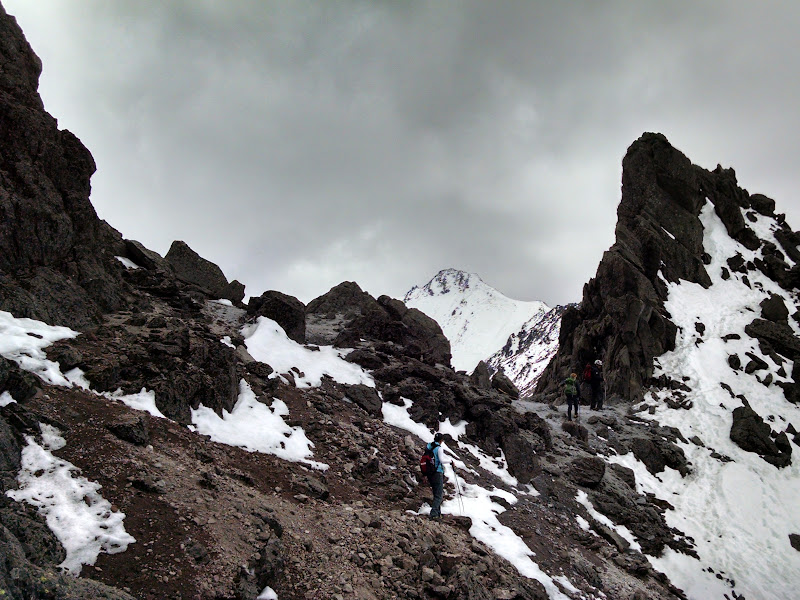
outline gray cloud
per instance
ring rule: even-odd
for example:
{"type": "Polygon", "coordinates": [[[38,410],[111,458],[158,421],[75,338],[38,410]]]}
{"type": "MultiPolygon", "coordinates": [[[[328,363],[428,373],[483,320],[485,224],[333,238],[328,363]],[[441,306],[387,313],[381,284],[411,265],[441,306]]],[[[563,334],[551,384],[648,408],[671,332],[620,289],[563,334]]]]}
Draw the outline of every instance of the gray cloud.
{"type": "Polygon", "coordinates": [[[792,224],[800,224],[797,164],[799,134],[796,32],[800,10],[789,3],[467,2],[80,2],[4,0],[7,11],[16,16],[45,66],[40,88],[48,110],[83,140],[98,162],[92,199],[100,215],[128,236],[164,253],[173,239],[181,239],[247,285],[249,294],[277,288],[307,301],[343,280],[355,280],[372,293],[399,296],[447,266],[471,270],[511,297],[558,303],[576,301],[612,238],[620,192],[620,162],[628,145],[644,131],[659,131],[703,167],[734,166],[744,187],[773,196],[792,224]]]}

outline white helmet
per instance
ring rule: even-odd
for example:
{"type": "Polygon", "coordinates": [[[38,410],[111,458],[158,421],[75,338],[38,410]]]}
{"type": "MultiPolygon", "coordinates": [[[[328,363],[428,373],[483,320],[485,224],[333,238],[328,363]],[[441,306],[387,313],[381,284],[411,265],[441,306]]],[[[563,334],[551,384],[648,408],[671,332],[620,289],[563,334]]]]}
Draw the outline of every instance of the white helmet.
{"type": "Polygon", "coordinates": [[[600,366],[602,366],[602,361],[598,359],[599,360],[596,360],[594,364],[599,367],[600,366]]]}

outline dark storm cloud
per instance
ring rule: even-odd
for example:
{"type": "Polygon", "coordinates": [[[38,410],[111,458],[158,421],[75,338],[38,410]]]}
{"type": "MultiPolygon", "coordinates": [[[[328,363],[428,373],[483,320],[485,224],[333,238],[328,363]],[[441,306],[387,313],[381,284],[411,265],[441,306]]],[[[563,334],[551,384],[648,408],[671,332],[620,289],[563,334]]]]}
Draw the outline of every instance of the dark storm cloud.
{"type": "Polygon", "coordinates": [[[343,280],[355,280],[372,293],[399,295],[447,266],[471,270],[511,297],[555,303],[575,301],[612,239],[620,182],[620,162],[627,146],[645,130],[662,131],[697,164],[735,166],[743,186],[774,196],[793,224],[800,223],[797,164],[800,123],[797,114],[798,10],[788,3],[633,2],[80,2],[4,1],[45,63],[42,92],[47,108],[84,141],[98,162],[92,199],[100,214],[125,234],[163,253],[173,239],[181,239],[248,285],[248,294],[275,288],[308,300],[343,280]]]}

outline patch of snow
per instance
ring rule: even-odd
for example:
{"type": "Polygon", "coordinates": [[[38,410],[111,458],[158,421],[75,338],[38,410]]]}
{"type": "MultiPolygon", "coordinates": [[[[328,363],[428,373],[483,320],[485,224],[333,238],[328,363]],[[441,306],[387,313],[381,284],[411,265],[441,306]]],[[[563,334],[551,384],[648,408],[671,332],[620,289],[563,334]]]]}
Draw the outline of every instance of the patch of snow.
{"type": "Polygon", "coordinates": [[[0,396],[0,408],[16,402],[8,391],[4,391],[0,396]]]}
{"type": "Polygon", "coordinates": [[[131,394],[125,394],[119,389],[112,393],[104,393],[103,396],[113,400],[117,400],[134,409],[144,411],[155,417],[162,418],[166,418],[157,407],[155,401],[155,392],[146,390],[146,388],[142,388],[139,393],[131,394]]]}
{"type": "Polygon", "coordinates": [[[54,456],[51,452],[59,449],[66,444],[57,429],[41,423],[42,445],[38,444],[32,436],[25,436],[27,445],[22,449],[22,466],[17,478],[19,489],[6,491],[6,495],[17,501],[24,501],[36,507],[66,550],[66,557],[60,566],[75,575],[79,574],[83,565],[93,565],[101,551],[112,554],[125,551],[130,543],[136,540],[126,532],[123,523],[124,513],[112,511],[111,504],[99,494],[100,485],[79,475],[79,469],[70,463],[54,456]]]}
{"type": "Polygon", "coordinates": [[[232,307],[233,305],[232,301],[228,299],[217,299],[210,302],[212,302],[226,306],[232,307]]]}
{"type": "Polygon", "coordinates": [[[261,592],[255,600],[278,600],[278,596],[275,592],[271,587],[267,586],[261,592]]]}
{"type": "Polygon", "coordinates": [[[259,595],[255,600],[278,600],[278,597],[275,591],[271,587],[267,586],[259,595]]]}
{"type": "Polygon", "coordinates": [[[16,318],[8,312],[0,311],[0,356],[15,362],[23,369],[33,373],[49,384],[71,387],[71,382],[62,374],[58,363],[48,360],[43,349],[58,340],[75,338],[80,334],[66,327],[52,326],[36,320],[25,318],[16,318]]]}
{"type": "Polygon", "coordinates": [[[320,470],[327,470],[329,465],[309,459],[313,454],[311,448],[315,445],[307,438],[303,429],[298,426],[290,427],[282,418],[289,414],[288,406],[280,399],[273,399],[271,406],[258,401],[255,394],[243,378],[239,386],[239,397],[231,412],[223,411],[222,418],[209,408],[200,405],[197,410],[191,410],[191,420],[197,433],[209,436],[213,441],[242,448],[248,451],[275,455],[285,460],[302,463],[320,470]]]}
{"type": "Polygon", "coordinates": [[[345,361],[343,357],[347,355],[351,350],[336,349],[331,346],[320,346],[317,351],[310,350],[290,339],[278,323],[265,317],[259,317],[256,324],[245,326],[242,331],[247,349],[253,358],[269,365],[278,373],[288,373],[294,368],[299,370],[304,376],[293,373],[297,388],[316,387],[320,385],[322,376],[327,375],[342,384],[362,384],[375,388],[374,379],[362,368],[358,365],[345,361]]]}
{"type": "Polygon", "coordinates": [[[222,344],[231,348],[234,349],[236,348],[232,342],[230,336],[224,336],[220,341],[222,344]]]}
{"type": "Polygon", "coordinates": [[[137,269],[141,268],[141,267],[129,259],[125,257],[119,256],[115,256],[116,259],[124,265],[126,269],[137,269]]]}
{"type": "Polygon", "coordinates": [[[91,386],[84,373],[81,369],[76,367],[64,374],[64,378],[73,386],[89,391],[91,386]]]}
{"type": "Polygon", "coordinates": [[[591,529],[590,525],[586,519],[579,515],[575,515],[576,522],[577,522],[579,527],[583,530],[588,532],[597,537],[599,537],[597,533],[596,533],[591,529]]]}

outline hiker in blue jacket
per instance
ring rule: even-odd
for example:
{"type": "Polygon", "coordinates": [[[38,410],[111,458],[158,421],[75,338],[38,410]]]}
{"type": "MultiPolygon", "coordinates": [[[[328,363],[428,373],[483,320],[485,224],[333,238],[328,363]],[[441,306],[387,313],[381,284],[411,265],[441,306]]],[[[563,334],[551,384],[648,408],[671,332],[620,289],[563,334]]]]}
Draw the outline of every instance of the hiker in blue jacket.
{"type": "Polygon", "coordinates": [[[434,472],[427,476],[433,495],[433,501],[431,505],[430,517],[434,519],[438,518],[442,515],[440,509],[443,498],[444,474],[444,464],[452,462],[442,450],[442,441],[445,436],[441,433],[436,433],[432,442],[427,444],[427,448],[432,450],[435,468],[434,472]]]}

